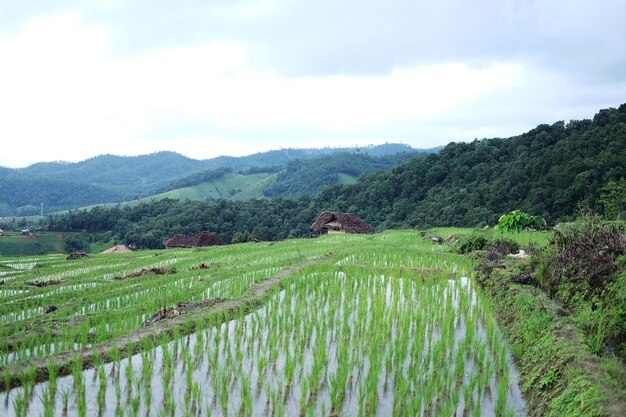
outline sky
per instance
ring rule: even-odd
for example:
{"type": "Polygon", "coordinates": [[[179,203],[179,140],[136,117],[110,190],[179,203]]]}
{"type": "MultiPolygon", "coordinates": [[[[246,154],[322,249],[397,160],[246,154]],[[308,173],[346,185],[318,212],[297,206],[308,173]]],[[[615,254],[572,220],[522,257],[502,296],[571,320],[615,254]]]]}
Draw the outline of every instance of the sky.
{"type": "Polygon", "coordinates": [[[78,161],[101,154],[136,155],[169,150],[200,160],[221,155],[237,156],[286,147],[357,146],[393,142],[424,148],[488,137],[507,137],[523,133],[541,123],[590,118],[601,108],[617,107],[626,101],[626,3],[622,0],[341,0],[182,0],[177,2],[162,0],[38,0],[5,2],[0,7],[0,166],[21,167],[40,161],[78,161]]]}

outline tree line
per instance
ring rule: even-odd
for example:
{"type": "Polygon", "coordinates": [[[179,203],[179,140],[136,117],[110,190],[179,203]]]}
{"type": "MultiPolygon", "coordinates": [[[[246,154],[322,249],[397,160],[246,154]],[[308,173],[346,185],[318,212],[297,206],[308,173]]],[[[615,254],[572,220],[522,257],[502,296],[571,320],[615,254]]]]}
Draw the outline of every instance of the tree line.
{"type": "Polygon", "coordinates": [[[208,229],[216,233],[226,242],[253,232],[265,240],[307,236],[309,226],[321,211],[330,210],[355,213],[379,230],[390,228],[424,228],[438,226],[475,226],[494,225],[502,214],[518,209],[544,218],[550,224],[575,217],[582,207],[612,216],[620,216],[626,189],[626,104],[617,109],[602,110],[592,119],[540,125],[526,133],[507,139],[486,139],[465,143],[451,143],[438,153],[419,156],[393,169],[360,177],[356,184],[330,186],[315,195],[294,198],[261,199],[246,201],[184,202],[165,200],[120,208],[97,208],[48,218],[48,227],[52,230],[92,230],[107,231],[110,238],[145,248],[160,247],[162,238],[177,233],[189,234],[208,229]]]}

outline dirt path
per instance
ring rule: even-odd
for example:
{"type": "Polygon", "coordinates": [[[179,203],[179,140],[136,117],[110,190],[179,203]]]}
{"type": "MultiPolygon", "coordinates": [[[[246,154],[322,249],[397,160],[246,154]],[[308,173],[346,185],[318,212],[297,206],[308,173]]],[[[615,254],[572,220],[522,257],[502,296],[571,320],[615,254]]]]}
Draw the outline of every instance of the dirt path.
{"type": "MultiPolygon", "coordinates": [[[[10,389],[21,385],[19,374],[27,369],[35,368],[37,382],[42,382],[48,379],[48,364],[52,359],[57,363],[59,377],[71,374],[71,366],[76,357],[82,357],[83,368],[87,369],[93,366],[95,355],[99,356],[105,363],[111,361],[111,355],[114,350],[118,349],[122,358],[140,352],[143,348],[143,340],[158,341],[163,334],[173,335],[175,328],[182,334],[194,333],[197,319],[206,318],[220,312],[223,321],[232,319],[242,310],[247,313],[260,307],[274,289],[281,287],[283,280],[295,274],[310,265],[323,262],[336,255],[330,253],[324,257],[311,261],[307,261],[280,271],[273,277],[253,285],[245,295],[237,299],[221,300],[206,307],[195,308],[184,314],[171,318],[160,320],[149,325],[138,329],[129,334],[113,340],[105,342],[93,348],[61,353],[43,358],[36,359],[29,362],[13,365],[8,368],[11,374],[10,389]],[[192,326],[184,325],[192,322],[192,326]]],[[[0,392],[6,391],[6,387],[3,382],[0,386],[0,392]]],[[[0,367],[0,374],[4,375],[5,369],[0,367]]]]}

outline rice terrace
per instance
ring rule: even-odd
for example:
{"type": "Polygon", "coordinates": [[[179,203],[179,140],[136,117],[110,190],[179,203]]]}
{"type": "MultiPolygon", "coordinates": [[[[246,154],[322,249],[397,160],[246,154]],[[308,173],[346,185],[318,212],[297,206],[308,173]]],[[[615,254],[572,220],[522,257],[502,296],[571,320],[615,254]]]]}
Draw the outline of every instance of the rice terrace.
{"type": "Polygon", "coordinates": [[[1,362],[3,379],[0,405],[3,415],[203,416],[210,415],[255,416],[272,415],[379,416],[392,415],[525,415],[517,373],[490,304],[474,286],[475,261],[450,251],[448,244],[441,245],[415,231],[394,231],[371,235],[330,235],[315,239],[290,240],[274,243],[250,243],[216,247],[99,255],[68,262],[63,255],[2,259],[1,362]],[[146,323],[155,312],[168,308],[179,313],[146,323]],[[158,269],[167,273],[132,275],[136,271],[158,269]]]}
{"type": "Polygon", "coordinates": [[[0,417],[626,417],[626,101],[626,0],[573,1],[318,1],[250,0],[170,2],[168,1],[5,1],[0,10],[0,136],[4,144],[0,158],[0,417]]]}

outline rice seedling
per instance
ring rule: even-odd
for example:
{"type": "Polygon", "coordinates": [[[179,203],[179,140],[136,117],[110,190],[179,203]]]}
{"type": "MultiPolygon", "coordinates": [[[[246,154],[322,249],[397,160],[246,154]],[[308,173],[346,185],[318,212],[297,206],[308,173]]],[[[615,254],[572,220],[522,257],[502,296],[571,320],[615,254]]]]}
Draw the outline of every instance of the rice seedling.
{"type": "MultiPolygon", "coordinates": [[[[319,260],[333,250],[337,254],[282,279],[281,287],[267,293],[251,311],[243,307],[232,311],[219,310],[205,316],[184,316],[182,327],[157,337],[158,344],[145,339],[138,352],[110,350],[110,366],[94,360],[94,382],[86,385],[81,363],[71,367],[76,394],[76,413],[81,414],[81,401],[94,399],[103,416],[154,414],[153,405],[165,415],[251,415],[262,410],[261,415],[453,415],[459,410],[465,415],[478,415],[489,406],[505,414],[519,408],[520,399],[512,397],[510,370],[512,366],[490,307],[472,287],[472,278],[460,278],[472,268],[471,262],[446,251],[432,251],[432,244],[410,230],[365,237],[341,236],[244,248],[237,245],[203,251],[154,252],[158,257],[131,253],[125,263],[111,260],[109,265],[99,264],[97,257],[88,260],[79,274],[59,267],[58,279],[65,279],[63,292],[48,286],[35,289],[60,305],[81,290],[88,303],[77,310],[57,311],[65,319],[88,315],[89,319],[53,340],[50,336],[25,339],[12,363],[101,343],[136,330],[151,313],[162,307],[213,297],[237,299],[250,296],[251,287],[302,261],[302,257],[319,260]],[[124,279],[112,278],[159,264],[162,269],[176,266],[176,273],[124,279]],[[217,265],[210,275],[190,267],[204,261],[217,265]],[[109,382],[114,392],[116,407],[105,407],[109,382]]],[[[43,307],[36,298],[21,304],[21,311],[43,307]]],[[[56,390],[56,373],[49,366],[49,392],[56,390]]],[[[28,279],[43,279],[41,270],[34,270],[28,279]]],[[[0,361],[8,360],[9,353],[0,349],[0,361]]],[[[12,300],[24,300],[27,294],[14,294],[12,300]]],[[[12,308],[0,314],[17,313],[12,308]]],[[[20,322],[28,322],[28,312],[20,322]]]]}

